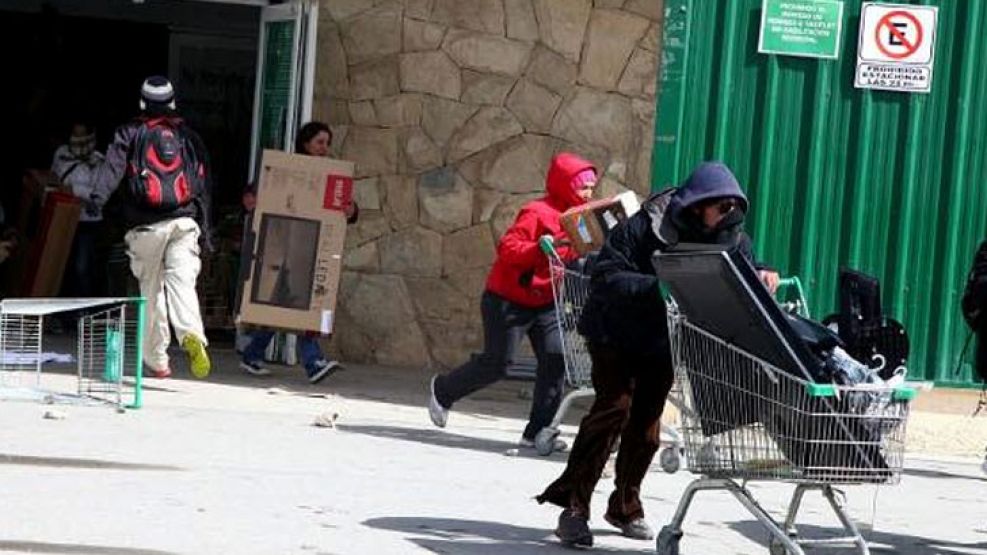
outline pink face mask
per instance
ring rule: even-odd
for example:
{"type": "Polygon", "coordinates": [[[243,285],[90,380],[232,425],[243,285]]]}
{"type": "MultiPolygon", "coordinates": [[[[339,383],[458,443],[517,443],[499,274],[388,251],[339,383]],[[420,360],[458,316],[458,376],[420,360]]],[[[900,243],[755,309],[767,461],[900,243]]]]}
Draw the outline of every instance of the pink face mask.
{"type": "Polygon", "coordinates": [[[595,186],[597,179],[596,172],[592,169],[587,169],[578,173],[571,179],[570,184],[575,191],[578,191],[595,186]]]}

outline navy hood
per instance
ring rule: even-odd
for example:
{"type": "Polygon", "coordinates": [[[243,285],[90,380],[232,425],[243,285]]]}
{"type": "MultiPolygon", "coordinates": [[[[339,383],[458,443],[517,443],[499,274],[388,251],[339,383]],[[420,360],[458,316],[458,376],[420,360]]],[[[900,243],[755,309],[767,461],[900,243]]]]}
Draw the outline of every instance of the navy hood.
{"type": "Polygon", "coordinates": [[[742,229],[749,204],[735,176],[727,166],[720,162],[704,162],[698,166],[682,184],[671,193],[667,208],[667,221],[663,223],[658,237],[665,237],[670,241],[731,244],[742,229]],[[736,198],[739,204],[738,208],[720,220],[715,229],[706,229],[698,215],[686,209],[703,201],[718,198],[736,198]],[[669,228],[675,228],[674,234],[669,228]]]}
{"type": "Polygon", "coordinates": [[[701,163],[674,193],[670,208],[675,212],[703,201],[715,198],[729,197],[738,199],[742,211],[747,214],[748,208],[748,201],[732,171],[723,163],[714,161],[701,163]]]}

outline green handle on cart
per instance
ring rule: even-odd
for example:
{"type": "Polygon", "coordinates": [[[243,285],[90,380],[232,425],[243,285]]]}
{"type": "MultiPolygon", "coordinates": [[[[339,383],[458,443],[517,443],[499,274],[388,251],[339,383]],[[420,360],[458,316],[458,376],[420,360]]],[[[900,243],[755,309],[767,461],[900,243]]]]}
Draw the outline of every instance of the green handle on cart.
{"type": "MultiPolygon", "coordinates": [[[[808,383],[804,386],[809,397],[835,397],[838,390],[836,386],[832,384],[808,383]]],[[[915,388],[908,386],[899,386],[893,390],[892,399],[899,401],[911,401],[916,397],[917,393],[915,388]]]]}
{"type": "Polygon", "coordinates": [[[140,297],[129,300],[135,303],[137,308],[136,325],[136,332],[134,340],[134,355],[133,357],[135,368],[133,400],[126,408],[131,409],[140,409],[143,405],[143,350],[145,326],[146,302],[146,298],[140,297]]]}
{"type": "Polygon", "coordinates": [[[779,287],[794,287],[801,299],[805,299],[805,295],[803,287],[800,279],[796,276],[790,276],[792,277],[781,278],[779,281],[779,287]]]}
{"type": "Polygon", "coordinates": [[[105,333],[106,335],[106,341],[104,357],[104,364],[103,381],[110,383],[114,383],[119,381],[121,377],[122,367],[122,335],[119,330],[111,329],[107,329],[105,333]]]}
{"type": "Polygon", "coordinates": [[[916,397],[917,393],[916,389],[909,387],[900,387],[895,389],[893,396],[894,400],[900,400],[911,401],[916,397]]]}
{"type": "Polygon", "coordinates": [[[808,318],[809,316],[808,307],[804,290],[800,279],[796,276],[790,276],[792,277],[781,278],[778,283],[778,289],[784,288],[795,288],[797,295],[797,300],[795,304],[795,309],[799,315],[808,318]]]}
{"type": "Polygon", "coordinates": [[[542,252],[548,256],[552,256],[556,255],[556,252],[554,244],[554,238],[549,235],[544,235],[539,238],[539,245],[542,252]]]}

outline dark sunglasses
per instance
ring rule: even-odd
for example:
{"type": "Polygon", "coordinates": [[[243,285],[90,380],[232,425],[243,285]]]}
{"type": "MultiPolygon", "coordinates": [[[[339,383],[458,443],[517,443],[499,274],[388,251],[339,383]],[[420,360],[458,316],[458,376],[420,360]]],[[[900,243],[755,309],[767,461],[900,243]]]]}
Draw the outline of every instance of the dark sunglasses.
{"type": "Polygon", "coordinates": [[[738,206],[737,200],[724,200],[717,203],[717,209],[720,215],[724,215],[728,214],[738,206]]]}

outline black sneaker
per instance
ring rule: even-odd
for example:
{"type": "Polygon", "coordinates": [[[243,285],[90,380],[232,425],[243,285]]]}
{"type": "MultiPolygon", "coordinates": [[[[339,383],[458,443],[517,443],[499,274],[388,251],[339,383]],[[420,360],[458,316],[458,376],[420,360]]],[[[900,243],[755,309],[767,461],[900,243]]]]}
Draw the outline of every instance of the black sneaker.
{"type": "Polygon", "coordinates": [[[341,364],[335,360],[320,359],[313,363],[311,368],[306,369],[309,381],[313,385],[318,383],[336,371],[342,368],[341,364]]]}
{"type": "Polygon", "coordinates": [[[560,515],[555,534],[564,545],[579,547],[592,547],[593,543],[593,536],[588,525],[588,519],[580,512],[573,509],[565,509],[560,515]]]}
{"type": "Polygon", "coordinates": [[[265,367],[261,361],[250,361],[242,360],[239,367],[250,375],[261,377],[271,375],[271,372],[265,367]]]}

